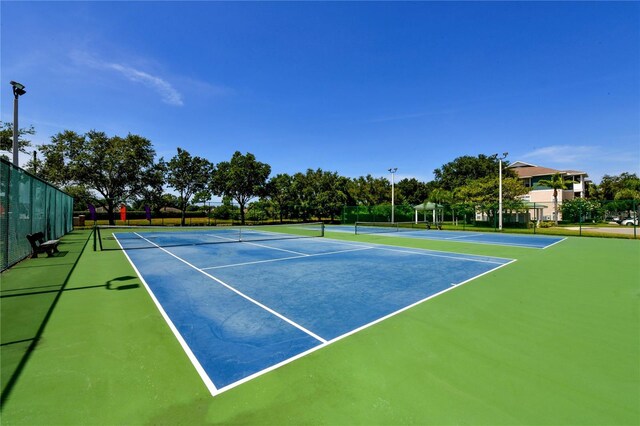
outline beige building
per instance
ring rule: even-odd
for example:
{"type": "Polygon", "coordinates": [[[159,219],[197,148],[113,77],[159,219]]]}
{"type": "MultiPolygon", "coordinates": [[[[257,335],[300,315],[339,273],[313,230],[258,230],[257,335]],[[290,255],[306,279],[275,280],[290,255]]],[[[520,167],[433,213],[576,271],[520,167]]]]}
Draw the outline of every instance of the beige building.
{"type": "Polygon", "coordinates": [[[544,205],[544,207],[536,210],[536,217],[531,219],[542,220],[553,220],[553,189],[543,186],[538,183],[542,180],[550,180],[554,174],[558,173],[563,176],[564,180],[571,183],[567,190],[558,190],[558,220],[562,219],[560,210],[563,201],[572,199],[585,197],[589,181],[587,173],[582,171],[568,170],[559,170],[538,166],[520,161],[516,161],[507,167],[512,169],[530,190],[528,194],[521,198],[532,205],[544,205]]]}

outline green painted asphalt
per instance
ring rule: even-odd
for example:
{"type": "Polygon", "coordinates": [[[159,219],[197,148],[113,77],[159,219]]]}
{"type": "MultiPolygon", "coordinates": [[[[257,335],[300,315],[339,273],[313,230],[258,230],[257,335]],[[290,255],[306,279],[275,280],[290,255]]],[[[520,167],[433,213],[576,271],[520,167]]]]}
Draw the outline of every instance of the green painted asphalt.
{"type": "Polygon", "coordinates": [[[545,250],[328,233],[328,237],[518,259],[513,263],[215,397],[211,396],[121,251],[92,252],[88,231],[75,231],[62,239],[60,257],[29,259],[2,273],[1,287],[2,425],[66,424],[434,424],[594,424],[640,425],[640,245],[639,241],[573,237],[545,250]]]}

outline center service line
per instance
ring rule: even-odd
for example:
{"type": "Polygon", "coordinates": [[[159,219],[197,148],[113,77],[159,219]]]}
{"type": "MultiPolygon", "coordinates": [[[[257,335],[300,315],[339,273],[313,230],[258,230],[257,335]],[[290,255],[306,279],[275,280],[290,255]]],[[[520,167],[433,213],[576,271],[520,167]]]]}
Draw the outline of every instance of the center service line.
{"type": "MultiPolygon", "coordinates": [[[[359,251],[373,249],[373,247],[364,247],[360,248],[354,249],[349,249],[337,251],[322,253],[310,254],[306,254],[298,256],[294,256],[282,258],[261,260],[257,261],[246,262],[233,264],[224,265],[208,267],[200,268],[203,270],[219,269],[232,267],[249,265],[282,261],[305,258],[311,257],[324,256],[359,251]]],[[[257,245],[261,247],[271,248],[267,246],[257,245]]]]}
{"type": "Polygon", "coordinates": [[[326,340],[300,325],[272,309],[236,289],[214,276],[199,268],[174,254],[137,233],[134,233],[139,237],[180,261],[192,268],[217,282],[245,299],[267,311],[307,334],[324,344],[328,341],[326,340]]]}

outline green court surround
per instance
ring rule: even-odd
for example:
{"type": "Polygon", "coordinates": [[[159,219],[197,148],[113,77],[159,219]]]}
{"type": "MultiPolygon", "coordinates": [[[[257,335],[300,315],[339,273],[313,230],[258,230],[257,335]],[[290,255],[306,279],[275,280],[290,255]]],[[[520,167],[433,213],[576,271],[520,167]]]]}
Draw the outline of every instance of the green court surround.
{"type": "Polygon", "coordinates": [[[327,237],[518,259],[515,263],[473,281],[385,321],[212,398],[121,251],[92,252],[88,231],[74,231],[61,240],[61,257],[29,259],[1,274],[2,348],[2,425],[66,424],[462,424],[599,424],[640,425],[640,245],[639,241],[593,238],[571,238],[545,250],[327,233],[327,237]]]}

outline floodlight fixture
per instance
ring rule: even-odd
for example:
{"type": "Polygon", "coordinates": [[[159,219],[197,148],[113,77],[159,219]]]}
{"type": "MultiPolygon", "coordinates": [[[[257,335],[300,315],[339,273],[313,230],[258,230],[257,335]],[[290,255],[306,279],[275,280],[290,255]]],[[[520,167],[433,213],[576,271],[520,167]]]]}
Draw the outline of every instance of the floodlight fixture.
{"type": "Polygon", "coordinates": [[[17,97],[25,94],[26,93],[25,86],[22,84],[14,81],[10,81],[11,86],[12,84],[14,96],[17,98],[17,97]]]}

